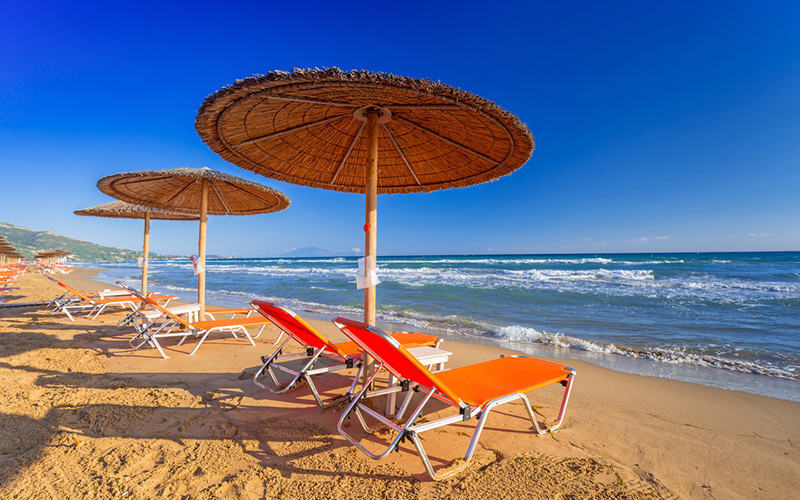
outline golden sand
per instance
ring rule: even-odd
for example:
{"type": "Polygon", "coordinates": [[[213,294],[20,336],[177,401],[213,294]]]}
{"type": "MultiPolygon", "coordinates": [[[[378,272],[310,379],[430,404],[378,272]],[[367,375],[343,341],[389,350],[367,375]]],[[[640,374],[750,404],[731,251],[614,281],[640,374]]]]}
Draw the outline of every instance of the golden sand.
{"type": "MultiPolygon", "coordinates": [[[[39,307],[0,309],[0,498],[391,498],[545,498],[795,498],[800,488],[800,403],[672,381],[617,373],[584,362],[556,360],[579,370],[563,428],[552,435],[540,436],[533,432],[522,405],[503,405],[490,416],[473,467],[453,479],[435,483],[428,478],[414,448],[407,443],[384,460],[373,462],[336,433],[337,409],[320,409],[304,385],[279,397],[260,389],[250,382],[261,355],[271,354],[278,330],[268,328],[254,346],[221,333],[208,339],[194,356],[187,356],[194,343],[178,347],[170,340],[163,342],[170,359],[163,359],[154,348],[129,349],[130,329],[118,329],[119,311],[73,322],[39,307]]],[[[424,434],[425,443],[435,467],[445,466],[464,455],[475,421],[424,434]]],[[[454,353],[448,366],[455,367],[490,359],[513,351],[450,341],[442,346],[454,353]]],[[[62,291],[34,271],[20,278],[14,302],[54,298],[62,291]]],[[[545,420],[553,422],[560,402],[561,387],[532,392],[530,399],[545,420]]],[[[318,385],[325,398],[344,392],[350,383],[345,374],[320,376],[318,385]]],[[[77,270],[63,280],[81,290],[93,291],[109,287],[87,279],[90,271],[77,270]]],[[[330,322],[311,321],[335,340],[342,337],[330,322]]],[[[378,448],[382,437],[359,434],[368,447],[378,448]]]]}

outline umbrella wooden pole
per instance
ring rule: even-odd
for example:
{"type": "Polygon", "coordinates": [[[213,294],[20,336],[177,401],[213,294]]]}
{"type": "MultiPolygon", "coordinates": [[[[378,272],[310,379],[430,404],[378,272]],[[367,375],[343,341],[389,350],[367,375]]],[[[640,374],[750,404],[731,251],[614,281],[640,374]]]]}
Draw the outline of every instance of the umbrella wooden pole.
{"type": "Polygon", "coordinates": [[[202,188],[200,212],[199,252],[199,263],[202,268],[202,272],[198,274],[198,303],[200,304],[199,319],[202,321],[205,317],[205,279],[206,257],[206,239],[207,219],[208,197],[208,181],[202,178],[202,188]]]}
{"type": "MultiPolygon", "coordinates": [[[[365,272],[369,273],[376,260],[377,232],[377,188],[378,174],[377,170],[378,162],[378,110],[370,110],[367,115],[366,134],[367,147],[366,176],[366,185],[365,192],[366,196],[365,239],[365,272]]],[[[364,288],[364,323],[375,326],[376,286],[372,286],[364,288]]]]}
{"type": "Polygon", "coordinates": [[[143,253],[142,278],[142,294],[147,295],[147,285],[148,269],[149,253],[150,219],[150,214],[145,212],[144,221],[144,230],[143,253]]]}
{"type": "MultiPolygon", "coordinates": [[[[377,192],[378,170],[378,125],[379,111],[371,108],[367,113],[366,131],[367,157],[365,172],[366,181],[365,190],[366,199],[365,228],[365,273],[369,273],[374,268],[376,261],[377,231],[377,192]]],[[[375,326],[376,308],[376,286],[369,286],[364,289],[364,323],[375,326]]],[[[365,353],[362,355],[365,368],[363,374],[365,384],[373,372],[372,359],[365,353]]]]}

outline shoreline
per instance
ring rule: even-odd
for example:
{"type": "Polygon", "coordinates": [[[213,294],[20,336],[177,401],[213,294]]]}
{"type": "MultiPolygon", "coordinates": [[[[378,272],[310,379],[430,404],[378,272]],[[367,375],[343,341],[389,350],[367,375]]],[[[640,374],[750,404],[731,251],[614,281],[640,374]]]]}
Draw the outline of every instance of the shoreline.
{"type": "MultiPolygon", "coordinates": [[[[438,335],[451,341],[492,346],[501,349],[512,349],[531,356],[573,359],[585,361],[601,367],[624,373],[693,383],[705,386],[775,398],[789,401],[800,402],[800,381],[758,373],[753,373],[716,366],[649,359],[645,357],[625,355],[619,353],[592,350],[507,339],[496,339],[481,336],[455,333],[434,328],[426,328],[396,321],[384,321],[378,318],[378,325],[385,330],[414,331],[438,335]]],[[[247,304],[246,299],[206,290],[208,300],[215,300],[220,307],[241,307],[247,304]]],[[[304,314],[306,318],[329,321],[334,315],[292,305],[295,310],[304,314]]],[[[101,277],[102,273],[111,271],[108,269],[93,269],[95,275],[89,279],[115,287],[114,279],[101,277]]],[[[169,292],[181,296],[181,300],[192,301],[196,291],[172,288],[169,292]]]]}
{"type": "MultiPolygon", "coordinates": [[[[532,432],[521,407],[505,404],[490,415],[474,467],[450,481],[429,481],[415,450],[406,444],[383,460],[373,462],[336,433],[337,410],[320,410],[304,386],[276,396],[257,388],[251,380],[260,355],[272,353],[276,330],[266,331],[254,347],[221,334],[209,338],[195,356],[185,356],[194,346],[163,342],[170,359],[162,359],[155,349],[129,349],[129,331],[115,328],[121,313],[103,314],[94,321],[53,316],[37,308],[1,309],[0,397],[4,406],[0,448],[3,453],[0,492],[12,497],[106,498],[127,492],[133,498],[168,496],[252,498],[274,497],[343,496],[359,500],[390,495],[394,498],[549,498],[571,496],[575,498],[789,498],[800,489],[800,403],[663,379],[619,373],[578,360],[553,359],[578,370],[564,425],[556,434],[540,436],[532,432]]],[[[424,435],[437,468],[462,455],[475,424],[470,421],[424,435]]],[[[448,369],[511,354],[513,350],[446,340],[442,347],[452,352],[448,369]]],[[[553,422],[562,391],[549,387],[528,394],[541,418],[553,422]]],[[[19,283],[42,296],[59,295],[57,287],[34,274],[19,283]]],[[[325,395],[339,393],[350,383],[340,375],[319,377],[318,386],[325,395]]],[[[97,290],[98,285],[80,269],[63,278],[78,289],[97,290]]],[[[342,336],[330,322],[310,320],[312,324],[336,341],[342,336]]]]}

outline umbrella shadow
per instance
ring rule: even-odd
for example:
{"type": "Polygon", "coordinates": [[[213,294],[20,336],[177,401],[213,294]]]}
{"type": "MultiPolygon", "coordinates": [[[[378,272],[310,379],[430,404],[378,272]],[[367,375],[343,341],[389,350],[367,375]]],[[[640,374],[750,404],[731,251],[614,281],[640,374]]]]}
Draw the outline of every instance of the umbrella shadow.
{"type": "MultiPolygon", "coordinates": [[[[94,321],[58,322],[45,312],[26,315],[0,337],[0,377],[12,390],[0,415],[0,456],[4,465],[0,474],[0,484],[8,484],[29,473],[31,467],[44,467],[60,453],[82,454],[110,440],[130,442],[155,454],[163,454],[165,449],[187,450],[199,446],[212,451],[231,446],[255,459],[259,466],[289,477],[295,474],[333,478],[344,473],[351,477],[409,480],[414,478],[398,470],[388,471],[359,456],[360,467],[352,467],[355,456],[339,449],[347,444],[335,431],[339,413],[318,408],[308,387],[302,384],[282,395],[274,395],[253,385],[251,379],[258,366],[251,366],[240,372],[220,373],[140,373],[108,374],[103,368],[102,356],[114,356],[109,351],[126,345],[131,331],[115,330],[110,319],[103,325],[94,321]]],[[[326,401],[347,391],[355,373],[348,372],[324,374],[314,381],[326,401]]],[[[114,444],[110,461],[126,448],[114,444]]],[[[97,456],[86,457],[87,462],[97,463],[97,456]]]]}
{"type": "MultiPolygon", "coordinates": [[[[9,373],[20,382],[17,397],[0,412],[0,451],[4,463],[0,483],[8,484],[31,467],[59,453],[80,453],[99,444],[81,445],[108,441],[135,442],[139,448],[162,454],[164,449],[194,450],[200,446],[212,454],[216,450],[231,446],[256,459],[260,467],[277,471],[284,477],[299,474],[318,476],[341,476],[341,470],[330,465],[331,457],[338,456],[333,451],[345,443],[335,432],[336,415],[316,406],[307,390],[300,389],[279,397],[259,391],[256,403],[241,404],[248,393],[258,391],[248,380],[237,381],[231,388],[200,389],[211,379],[235,381],[239,374],[200,373],[178,374],[190,395],[168,383],[148,383],[146,374],[115,375],[76,371],[68,372],[29,365],[17,365],[3,361],[0,370],[9,373]],[[280,404],[269,405],[272,398],[280,400],[280,404]]],[[[387,477],[386,471],[369,468],[353,473],[366,477],[387,477]]],[[[122,445],[114,444],[109,460],[126,448],[122,445]]],[[[197,467],[207,467],[206,463],[198,462],[197,467]]]]}

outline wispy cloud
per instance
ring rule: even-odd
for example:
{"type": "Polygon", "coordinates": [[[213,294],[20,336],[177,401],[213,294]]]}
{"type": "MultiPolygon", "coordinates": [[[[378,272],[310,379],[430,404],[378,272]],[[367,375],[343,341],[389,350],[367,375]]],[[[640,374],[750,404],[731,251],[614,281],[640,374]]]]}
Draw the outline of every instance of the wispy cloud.
{"type": "Polygon", "coordinates": [[[360,248],[354,247],[350,249],[352,250],[350,251],[357,252],[362,252],[362,250],[360,248]]]}
{"type": "Polygon", "coordinates": [[[656,236],[658,237],[646,238],[648,237],[637,238],[631,241],[635,242],[640,243],[645,243],[653,241],[662,240],[666,240],[671,238],[671,236],[656,236]]]}
{"type": "Polygon", "coordinates": [[[749,236],[752,237],[764,237],[775,236],[774,234],[770,233],[757,233],[759,234],[753,233],[749,233],[749,236]]]}

